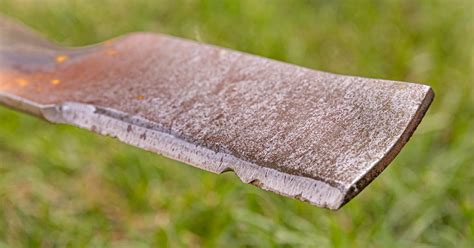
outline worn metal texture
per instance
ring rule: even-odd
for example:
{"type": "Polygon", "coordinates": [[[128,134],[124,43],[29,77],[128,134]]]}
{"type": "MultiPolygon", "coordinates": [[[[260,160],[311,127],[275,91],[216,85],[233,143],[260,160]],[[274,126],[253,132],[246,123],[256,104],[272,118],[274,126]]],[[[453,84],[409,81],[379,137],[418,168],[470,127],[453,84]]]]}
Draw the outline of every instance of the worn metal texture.
{"type": "Polygon", "coordinates": [[[60,48],[19,25],[1,18],[0,25],[0,103],[42,117],[52,122],[69,124],[115,137],[124,142],[217,173],[233,170],[243,182],[330,209],[338,209],[362,190],[391,162],[415,130],[433,99],[433,91],[426,85],[330,74],[226,49],[159,34],[139,33],[128,35],[90,47],[74,49],[60,48]]]}

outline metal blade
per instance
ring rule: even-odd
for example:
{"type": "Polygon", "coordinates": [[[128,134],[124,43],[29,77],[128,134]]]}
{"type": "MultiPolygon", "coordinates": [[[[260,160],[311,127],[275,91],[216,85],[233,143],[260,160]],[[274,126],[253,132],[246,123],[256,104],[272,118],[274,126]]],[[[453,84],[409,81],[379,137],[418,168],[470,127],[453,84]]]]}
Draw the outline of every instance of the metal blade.
{"type": "Polygon", "coordinates": [[[330,74],[222,48],[159,34],[137,33],[128,35],[90,47],[69,49],[52,44],[26,28],[3,18],[0,22],[0,103],[44,118],[51,122],[69,124],[118,138],[123,142],[178,160],[215,173],[233,171],[243,182],[290,197],[299,199],[321,207],[338,209],[360,192],[392,161],[412,134],[430,105],[434,95],[430,87],[424,85],[330,74]]]}

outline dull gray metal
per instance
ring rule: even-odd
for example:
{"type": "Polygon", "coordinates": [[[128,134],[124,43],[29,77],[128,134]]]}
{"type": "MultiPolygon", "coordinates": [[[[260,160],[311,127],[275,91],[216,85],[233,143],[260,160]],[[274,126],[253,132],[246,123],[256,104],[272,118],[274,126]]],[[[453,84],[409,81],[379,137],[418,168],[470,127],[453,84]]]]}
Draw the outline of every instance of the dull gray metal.
{"type": "Polygon", "coordinates": [[[338,75],[309,69],[235,51],[159,34],[141,33],[131,34],[93,46],[73,49],[63,48],[48,41],[21,25],[2,18],[0,22],[0,103],[44,118],[52,122],[68,124],[91,130],[99,134],[113,136],[124,142],[195,166],[216,173],[234,171],[243,182],[290,197],[296,198],[325,208],[338,209],[360,192],[391,162],[413,133],[432,101],[434,94],[430,87],[418,84],[338,75]]]}

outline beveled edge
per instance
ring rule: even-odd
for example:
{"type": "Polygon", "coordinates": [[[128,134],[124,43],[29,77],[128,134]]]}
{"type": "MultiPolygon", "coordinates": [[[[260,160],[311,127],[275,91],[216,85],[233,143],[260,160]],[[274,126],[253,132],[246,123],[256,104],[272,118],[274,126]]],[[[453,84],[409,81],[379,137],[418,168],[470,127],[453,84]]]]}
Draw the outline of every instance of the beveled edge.
{"type": "Polygon", "coordinates": [[[428,86],[422,103],[414,114],[411,120],[397,141],[389,150],[386,155],[358,178],[344,189],[332,186],[325,182],[311,178],[289,174],[273,169],[256,165],[250,162],[242,160],[232,155],[214,151],[185,141],[161,130],[151,129],[153,123],[140,117],[132,117],[125,113],[115,110],[86,104],[70,102],[53,105],[41,105],[19,97],[4,93],[0,93],[0,102],[12,108],[43,118],[53,123],[68,124],[95,132],[99,134],[113,137],[123,142],[194,166],[201,169],[218,174],[233,170],[243,183],[252,184],[263,189],[277,193],[284,196],[301,200],[317,206],[337,210],[343,206],[359,193],[384,170],[396,156],[407,142],[424,116],[434,97],[434,91],[428,86]]]}
{"type": "Polygon", "coordinates": [[[277,193],[284,196],[297,199],[318,206],[334,210],[339,208],[344,199],[344,192],[324,182],[310,178],[284,173],[271,168],[263,167],[222,152],[216,152],[207,148],[190,143],[166,132],[148,128],[154,124],[140,117],[131,117],[127,114],[112,109],[102,108],[86,104],[70,102],[53,105],[43,105],[35,103],[23,98],[0,92],[0,103],[17,110],[43,118],[53,123],[73,125],[99,134],[113,137],[127,144],[141,148],[213,173],[220,174],[230,171],[234,172],[242,182],[254,185],[259,188],[277,193]]]}

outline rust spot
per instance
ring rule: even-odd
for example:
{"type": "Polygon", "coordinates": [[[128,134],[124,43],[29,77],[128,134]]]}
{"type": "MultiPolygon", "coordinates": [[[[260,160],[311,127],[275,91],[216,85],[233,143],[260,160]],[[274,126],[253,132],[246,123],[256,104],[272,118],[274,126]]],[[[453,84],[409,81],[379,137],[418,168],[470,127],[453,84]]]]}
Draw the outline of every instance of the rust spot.
{"type": "Polygon", "coordinates": [[[54,79],[50,81],[51,84],[56,85],[60,84],[62,82],[58,79],[54,79]]]}
{"type": "Polygon", "coordinates": [[[69,56],[67,55],[58,55],[57,57],[56,55],[55,61],[58,63],[62,63],[69,59],[69,56]]]}
{"type": "Polygon", "coordinates": [[[143,100],[146,98],[142,95],[141,95],[136,98],[139,100],[143,100]]]}

